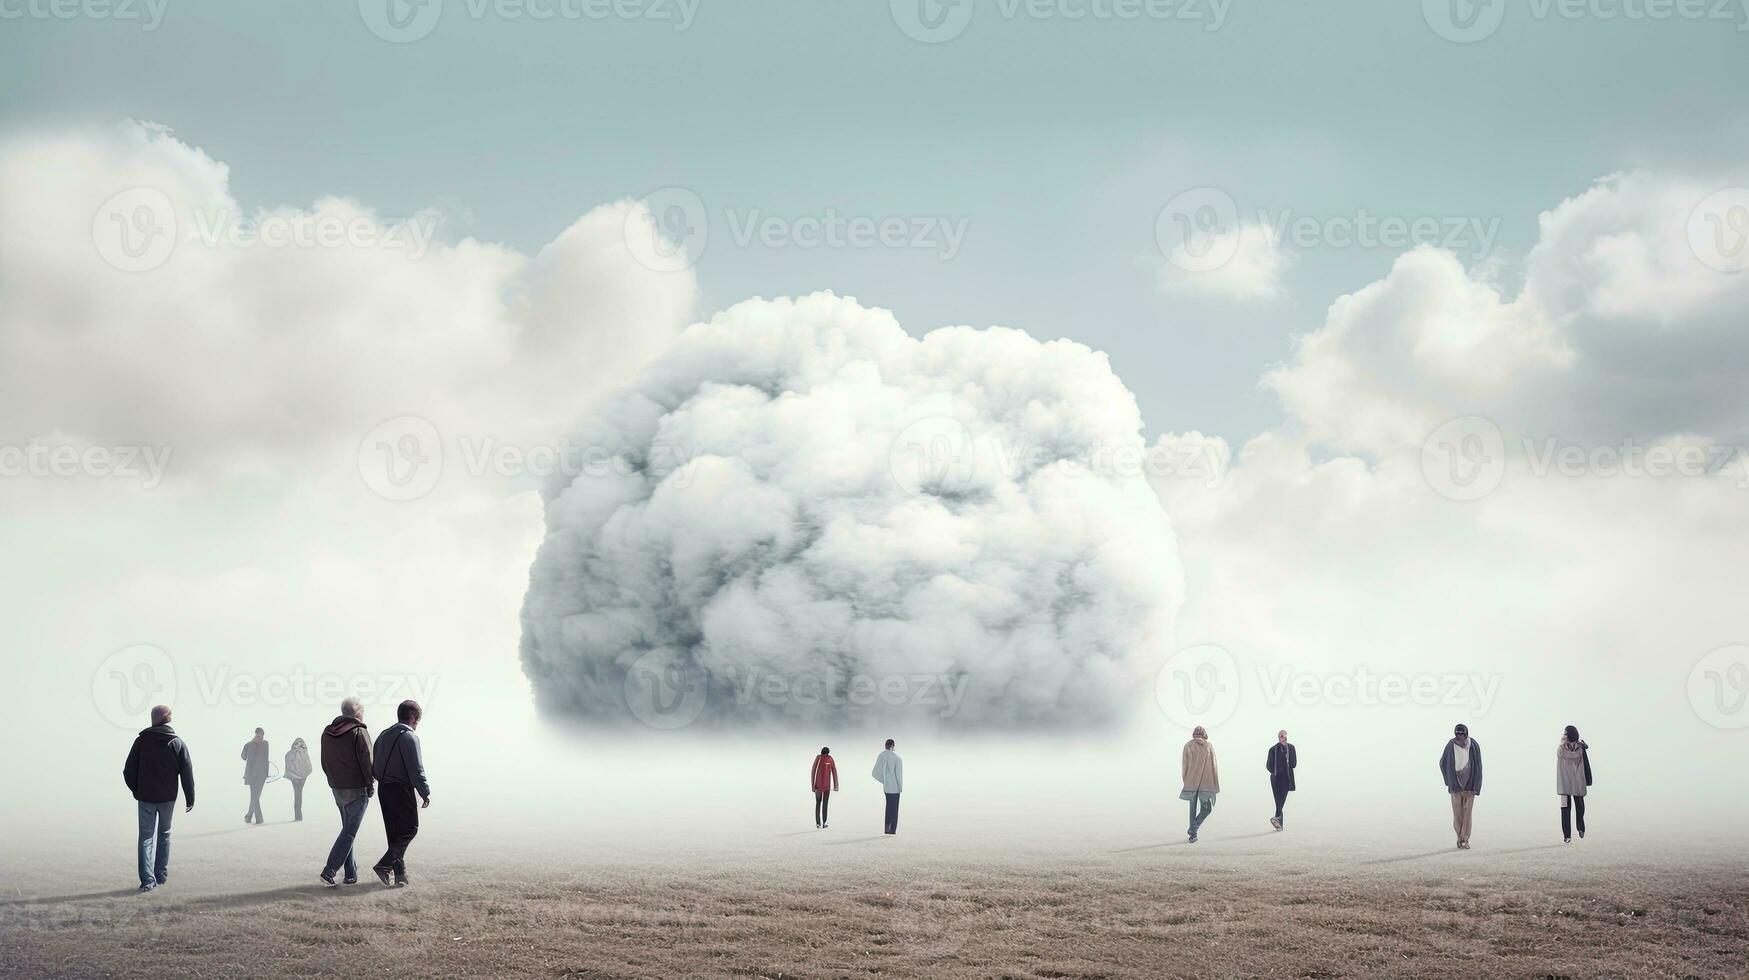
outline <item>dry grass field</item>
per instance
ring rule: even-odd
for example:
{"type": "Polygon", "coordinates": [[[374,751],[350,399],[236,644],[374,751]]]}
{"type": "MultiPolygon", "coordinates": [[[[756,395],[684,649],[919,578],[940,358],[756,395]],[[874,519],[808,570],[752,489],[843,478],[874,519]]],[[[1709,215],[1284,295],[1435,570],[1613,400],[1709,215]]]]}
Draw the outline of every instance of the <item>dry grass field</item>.
{"type": "Polygon", "coordinates": [[[860,830],[750,832],[717,849],[561,846],[544,858],[534,852],[546,832],[518,833],[489,852],[445,859],[456,847],[436,832],[415,845],[412,888],[390,891],[373,882],[331,891],[314,882],[314,869],[277,864],[288,850],[319,847],[333,828],[323,821],[191,834],[178,840],[170,884],[147,896],[132,892],[125,849],[115,847],[104,870],[84,860],[59,865],[36,852],[9,863],[0,904],[0,972],[6,976],[211,978],[248,976],[857,977],[1709,977],[1749,975],[1749,881],[1740,851],[1659,853],[1594,838],[1568,847],[1545,839],[1491,844],[1461,854],[1427,840],[1407,846],[1347,843],[1319,836],[1211,830],[1194,846],[1172,836],[1031,846],[994,839],[948,847],[917,837],[886,838],[860,830]]]}

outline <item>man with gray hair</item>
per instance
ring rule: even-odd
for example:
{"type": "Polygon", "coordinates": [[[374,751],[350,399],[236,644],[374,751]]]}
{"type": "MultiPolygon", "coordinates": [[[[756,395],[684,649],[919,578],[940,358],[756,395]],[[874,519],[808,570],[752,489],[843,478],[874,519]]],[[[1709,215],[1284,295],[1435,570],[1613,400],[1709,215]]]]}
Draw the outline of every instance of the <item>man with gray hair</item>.
{"type": "Polygon", "coordinates": [[[170,725],[172,713],[169,706],[159,705],[151,708],[151,726],[139,732],[124,763],[124,781],[137,802],[138,830],[137,870],[142,893],[167,882],[171,826],[179,783],[188,811],[194,806],[194,788],[191,759],[187,747],[170,725]]]}
{"type": "Polygon", "coordinates": [[[373,792],[373,784],[370,734],[364,723],[364,711],[359,699],[350,697],[341,702],[339,716],[322,732],[320,754],[321,764],[341,815],[341,828],[319,877],[328,886],[336,886],[335,873],[344,866],[344,884],[356,884],[358,879],[353,846],[373,792]]]}

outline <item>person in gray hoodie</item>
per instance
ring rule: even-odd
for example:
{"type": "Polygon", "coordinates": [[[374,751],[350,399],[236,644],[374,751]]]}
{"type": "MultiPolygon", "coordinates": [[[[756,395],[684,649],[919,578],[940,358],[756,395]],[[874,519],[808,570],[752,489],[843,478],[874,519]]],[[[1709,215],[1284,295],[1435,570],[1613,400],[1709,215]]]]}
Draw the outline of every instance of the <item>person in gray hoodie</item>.
{"type": "Polygon", "coordinates": [[[1450,796],[1453,814],[1453,825],[1459,849],[1470,849],[1474,800],[1482,788],[1482,758],[1479,743],[1470,737],[1467,725],[1458,723],[1454,730],[1454,737],[1448,741],[1440,757],[1439,768],[1450,796]]]}
{"type": "Polygon", "coordinates": [[[139,732],[124,763],[123,780],[137,802],[138,828],[137,868],[141,892],[150,891],[167,881],[172,819],[179,785],[186,804],[185,812],[192,810],[195,795],[191,757],[186,745],[170,725],[172,714],[170,707],[160,704],[151,709],[151,727],[139,732]]]}
{"type": "Polygon", "coordinates": [[[372,869],[384,885],[404,888],[408,883],[404,859],[405,852],[418,831],[420,808],[429,808],[431,795],[423,763],[420,742],[415,731],[422,717],[422,709],[415,700],[404,700],[397,708],[398,723],[379,733],[373,748],[373,774],[378,784],[379,807],[383,817],[389,848],[372,869]],[[421,801],[415,805],[415,792],[421,801]]]}

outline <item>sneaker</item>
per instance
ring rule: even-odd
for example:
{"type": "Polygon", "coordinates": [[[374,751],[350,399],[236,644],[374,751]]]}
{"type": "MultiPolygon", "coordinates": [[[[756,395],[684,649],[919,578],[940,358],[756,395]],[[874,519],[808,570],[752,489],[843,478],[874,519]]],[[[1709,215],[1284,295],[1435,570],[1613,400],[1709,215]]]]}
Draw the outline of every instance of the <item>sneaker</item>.
{"type": "Polygon", "coordinates": [[[822,823],[820,829],[829,829],[829,824],[827,823],[822,823]]]}
{"type": "Polygon", "coordinates": [[[143,892],[151,892],[156,886],[156,882],[151,883],[143,883],[139,886],[138,891],[143,892]]]}
{"type": "Polygon", "coordinates": [[[1188,843],[1194,843],[1198,841],[1198,836],[1194,833],[1190,833],[1188,836],[1188,843]]]}
{"type": "Polygon", "coordinates": [[[382,883],[388,887],[395,887],[392,875],[392,868],[388,867],[373,867],[373,871],[382,883]]]}
{"type": "Polygon", "coordinates": [[[1278,818],[1271,817],[1270,823],[1273,828],[1278,831],[1282,829],[1282,821],[1278,818]]]}
{"type": "Polygon", "coordinates": [[[1566,837],[1562,840],[1564,844],[1572,844],[1572,837],[1566,837]]]}
{"type": "Polygon", "coordinates": [[[333,873],[325,869],[319,873],[319,877],[322,882],[329,887],[336,887],[337,883],[333,873]]]}
{"type": "Polygon", "coordinates": [[[1585,836],[1585,832],[1586,831],[1582,830],[1577,834],[1582,840],[1585,836]]]}
{"type": "Polygon", "coordinates": [[[165,876],[156,878],[155,884],[160,886],[167,884],[167,875],[165,876]]]}
{"type": "Polygon", "coordinates": [[[394,879],[394,883],[393,887],[402,888],[409,886],[409,880],[405,874],[397,874],[394,879]]]}

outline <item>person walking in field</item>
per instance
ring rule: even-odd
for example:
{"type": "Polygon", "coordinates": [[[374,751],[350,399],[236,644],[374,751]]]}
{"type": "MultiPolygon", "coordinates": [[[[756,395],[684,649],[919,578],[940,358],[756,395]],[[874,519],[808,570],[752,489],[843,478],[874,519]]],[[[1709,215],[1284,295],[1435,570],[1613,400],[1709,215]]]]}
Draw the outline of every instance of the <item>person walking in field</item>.
{"type": "Polygon", "coordinates": [[[1275,803],[1275,813],[1269,822],[1279,832],[1284,826],[1284,808],[1288,793],[1296,789],[1294,770],[1297,766],[1297,751],[1289,740],[1285,729],[1278,732],[1277,743],[1270,748],[1266,761],[1266,768],[1270,776],[1270,781],[1275,803]]]}
{"type": "Polygon", "coordinates": [[[357,698],[347,698],[339,706],[339,716],[324,729],[320,741],[320,758],[322,767],[341,817],[341,829],[329,853],[320,877],[326,885],[335,886],[335,873],[344,866],[344,884],[357,884],[357,867],[354,855],[355,840],[374,790],[370,734],[364,723],[363,707],[357,698]]]}
{"type": "Polygon", "coordinates": [[[1483,770],[1479,743],[1470,737],[1467,725],[1459,724],[1454,727],[1454,737],[1447,742],[1439,761],[1439,767],[1451,800],[1453,815],[1453,825],[1459,849],[1470,849],[1474,801],[1481,791],[1483,770]]]}
{"type": "Polygon", "coordinates": [[[139,732],[124,763],[124,782],[136,801],[138,818],[137,865],[140,892],[148,892],[167,882],[171,827],[179,785],[186,804],[185,812],[192,810],[195,795],[191,757],[186,745],[171,726],[172,709],[164,704],[151,708],[151,726],[139,732]]]}
{"type": "Polygon", "coordinates": [[[1580,839],[1584,838],[1586,832],[1585,817],[1586,796],[1588,788],[1592,783],[1592,772],[1589,760],[1587,743],[1581,739],[1577,728],[1568,724],[1564,730],[1562,739],[1558,742],[1556,756],[1556,778],[1561,814],[1561,826],[1564,843],[1571,843],[1575,822],[1580,839]]]}
{"type": "Polygon", "coordinates": [[[243,746],[240,756],[245,765],[243,781],[250,789],[250,804],[245,816],[245,822],[260,825],[263,821],[260,805],[261,792],[269,778],[270,744],[265,740],[263,728],[254,729],[254,738],[243,746]]]}
{"type": "Polygon", "coordinates": [[[829,794],[839,788],[839,782],[834,760],[830,754],[829,747],[822,747],[819,754],[814,760],[811,768],[810,783],[815,799],[815,817],[817,829],[824,829],[828,827],[829,794]]]}
{"type": "Polygon", "coordinates": [[[303,821],[303,786],[313,769],[305,741],[301,737],[296,739],[284,758],[283,774],[291,783],[294,793],[294,821],[303,821]]]}
{"type": "Polygon", "coordinates": [[[1219,790],[1218,770],[1215,753],[1202,725],[1193,729],[1193,737],[1184,745],[1181,762],[1182,780],[1181,799],[1189,802],[1190,818],[1188,830],[1188,842],[1197,842],[1199,829],[1212,810],[1219,790]]]}
{"type": "Polygon", "coordinates": [[[895,741],[887,738],[884,750],[877,757],[871,774],[874,779],[882,783],[885,799],[884,834],[896,835],[900,797],[902,790],[902,758],[894,751],[895,741]]]}
{"type": "Polygon", "coordinates": [[[431,795],[423,763],[420,742],[415,731],[422,717],[422,708],[411,699],[400,702],[397,711],[398,722],[378,735],[373,750],[373,773],[381,790],[379,805],[383,815],[388,849],[372,869],[383,883],[391,887],[405,887],[409,882],[404,861],[405,852],[418,831],[419,808],[429,808],[431,795]]]}

